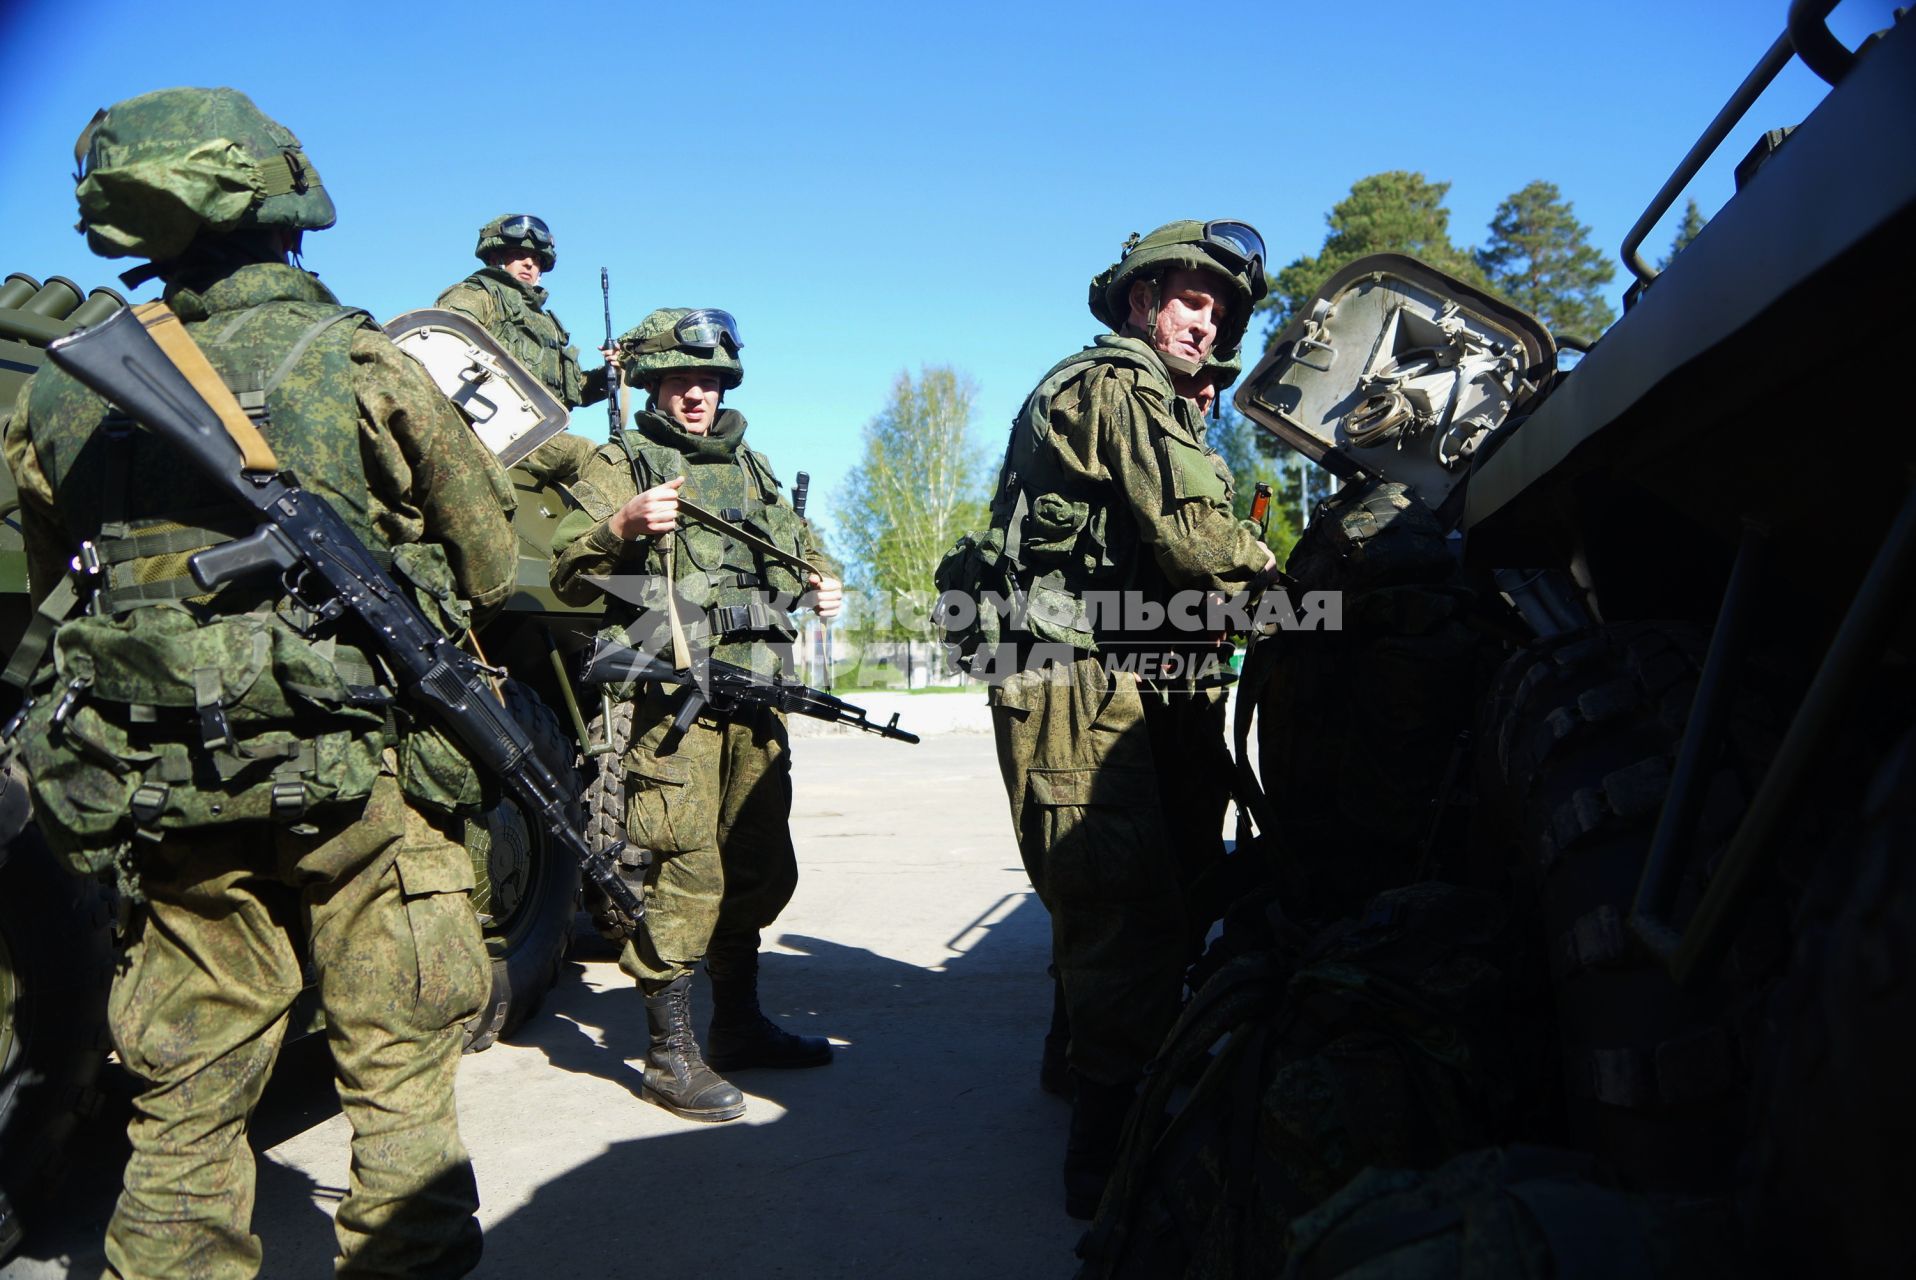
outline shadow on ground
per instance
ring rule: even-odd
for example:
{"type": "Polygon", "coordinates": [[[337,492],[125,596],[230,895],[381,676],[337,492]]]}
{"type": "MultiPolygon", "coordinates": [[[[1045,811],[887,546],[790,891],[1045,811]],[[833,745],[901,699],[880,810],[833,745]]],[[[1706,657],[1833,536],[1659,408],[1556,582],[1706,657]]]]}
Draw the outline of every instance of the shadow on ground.
{"type": "MultiPolygon", "coordinates": [[[[767,1012],[789,1028],[838,1040],[834,1064],[807,1072],[743,1071],[733,1077],[752,1099],[747,1120],[719,1126],[682,1122],[638,1099],[638,1076],[625,1062],[645,1050],[643,1001],[592,942],[566,967],[540,1015],[514,1038],[562,1072],[616,1082],[662,1131],[609,1141],[601,1153],[554,1175],[515,1170],[534,1185],[529,1201],[488,1222],[480,1277],[663,1270],[704,1276],[1069,1276],[1079,1227],[1061,1214],[1058,1163],[1069,1108],[1036,1088],[1037,1051],[1048,1011],[1048,923],[1034,899],[1021,895],[1002,901],[951,944],[963,950],[941,969],[927,969],[821,939],[787,934],[778,941],[801,954],[765,953],[762,984],[767,1012]]],[[[131,1084],[118,1076],[106,1113],[75,1150],[58,1220],[40,1222],[3,1276],[94,1276],[126,1149],[123,1128],[131,1084]]],[[[329,1208],[344,1191],[262,1155],[254,1225],[266,1249],[266,1275],[323,1275],[334,1248],[329,1208]]],[[[265,1151],[337,1115],[323,1037],[289,1044],[252,1124],[255,1151],[265,1151]]],[[[555,1134],[593,1124],[577,1114],[549,1117],[555,1134]]],[[[701,1031],[709,1004],[702,977],[695,995],[701,1031]]],[[[579,1149],[570,1136],[551,1147],[579,1149]]]]}

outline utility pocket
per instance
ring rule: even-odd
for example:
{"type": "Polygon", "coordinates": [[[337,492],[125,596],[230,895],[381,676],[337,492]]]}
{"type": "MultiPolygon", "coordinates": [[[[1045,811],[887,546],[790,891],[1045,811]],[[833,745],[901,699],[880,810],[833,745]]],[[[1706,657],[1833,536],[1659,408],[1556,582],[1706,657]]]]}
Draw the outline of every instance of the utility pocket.
{"type": "Polygon", "coordinates": [[[490,966],[469,895],[475,883],[471,863],[462,846],[448,842],[401,847],[394,862],[414,951],[414,1023],[422,1031],[438,1031],[463,1024],[478,1011],[491,992],[490,966]]]}
{"type": "Polygon", "coordinates": [[[1062,903],[1100,903],[1163,900],[1170,910],[1175,902],[1168,851],[1164,843],[1154,775],[1149,770],[1106,767],[1033,769],[1028,773],[1025,821],[1033,825],[1041,853],[1036,872],[1042,878],[1044,899],[1062,903]]]}
{"type": "Polygon", "coordinates": [[[696,789],[691,786],[691,771],[685,761],[644,756],[635,761],[628,758],[626,784],[628,837],[647,848],[668,853],[707,848],[716,842],[716,820],[707,821],[706,807],[696,789]]]}

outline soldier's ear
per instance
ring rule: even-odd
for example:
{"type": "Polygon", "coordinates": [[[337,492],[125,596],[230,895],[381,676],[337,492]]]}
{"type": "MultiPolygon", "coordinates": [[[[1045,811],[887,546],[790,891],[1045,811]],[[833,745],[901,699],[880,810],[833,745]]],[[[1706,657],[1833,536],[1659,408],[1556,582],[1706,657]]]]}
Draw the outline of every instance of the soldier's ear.
{"type": "Polygon", "coordinates": [[[1157,289],[1154,281],[1141,279],[1132,282],[1128,289],[1129,325],[1148,332],[1154,324],[1157,299],[1157,289]]]}

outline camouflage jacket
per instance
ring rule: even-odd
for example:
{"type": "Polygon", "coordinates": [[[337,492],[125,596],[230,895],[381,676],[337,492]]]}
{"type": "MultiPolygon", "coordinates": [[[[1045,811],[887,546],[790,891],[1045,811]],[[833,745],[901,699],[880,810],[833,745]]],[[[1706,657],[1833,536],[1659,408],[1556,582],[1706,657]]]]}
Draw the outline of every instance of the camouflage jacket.
{"type": "Polygon", "coordinates": [[[552,587],[561,600],[580,606],[605,593],[610,621],[649,632],[663,614],[666,572],[671,571],[681,620],[692,643],[707,645],[719,659],[769,672],[776,653],[767,646],[789,640],[795,630],[788,614],[794,599],[806,589],[794,572],[719,532],[686,520],[670,538],[621,540],[609,529],[609,517],[639,492],[635,466],[648,489],[684,474],[681,495],[711,512],[733,509],[746,529],[811,562],[826,576],[839,576],[843,569],[825,554],[812,526],[793,511],[765,457],[742,444],[747,422],[737,411],[723,410],[708,436],[693,435],[656,410],[641,411],[627,437],[632,454],[615,441],[599,448],[586,463],[573,490],[583,508],[567,514],[553,537],[552,587]]]}
{"type": "MultiPolygon", "coordinates": [[[[403,355],[381,332],[369,324],[351,329],[347,344],[352,391],[357,410],[366,510],[342,514],[390,547],[430,540],[442,546],[458,592],[482,614],[501,606],[514,585],[517,541],[505,516],[515,505],[511,488],[499,466],[416,363],[403,355]]],[[[36,424],[64,414],[94,424],[106,416],[102,401],[57,370],[46,369],[23,387],[4,435],[5,456],[18,485],[31,594],[37,604],[64,575],[79,540],[93,531],[69,526],[58,499],[36,439],[36,424]]],[[[334,306],[337,301],[315,277],[287,265],[255,264],[241,267],[199,289],[169,287],[165,298],[195,335],[204,339],[241,312],[276,303],[334,306]]],[[[326,375],[320,362],[309,359],[296,366],[283,385],[282,395],[298,398],[301,379],[326,375]]],[[[142,505],[164,510],[167,496],[136,484],[134,494],[142,505]]],[[[165,446],[136,435],[142,449],[165,446]]]]}
{"type": "Polygon", "coordinates": [[[566,329],[545,307],[548,291],[516,280],[499,268],[485,267],[443,292],[435,305],[468,315],[480,324],[517,359],[542,380],[568,410],[601,401],[608,395],[604,368],[583,374],[566,329]]]}
{"type": "Polygon", "coordinates": [[[1120,629],[1092,615],[1086,597],[1093,592],[1134,592],[1145,601],[1165,603],[1176,592],[1194,590],[1230,593],[1245,589],[1267,560],[1256,526],[1234,518],[1229,468],[1209,445],[1194,402],[1177,394],[1153,347],[1133,337],[1104,335],[1048,372],[1026,400],[1014,425],[992,510],[993,527],[1007,531],[1006,553],[1030,599],[1029,629],[1040,638],[1095,652],[1120,629]]]}

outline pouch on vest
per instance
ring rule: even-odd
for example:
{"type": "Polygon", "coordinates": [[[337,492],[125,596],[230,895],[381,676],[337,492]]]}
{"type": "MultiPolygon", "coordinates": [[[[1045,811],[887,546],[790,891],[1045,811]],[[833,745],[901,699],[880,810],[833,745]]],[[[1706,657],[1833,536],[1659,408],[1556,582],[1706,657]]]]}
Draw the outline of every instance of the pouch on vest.
{"type": "Polygon", "coordinates": [[[54,688],[37,699],[19,740],[40,821],[51,845],[74,871],[92,873],[109,868],[136,837],[245,821],[299,821],[314,807],[368,797],[391,737],[384,695],[366,658],[348,646],[306,640],[277,615],[263,611],[206,620],[178,604],[157,604],[118,617],[84,616],[65,623],[52,640],[54,688]]]}
{"type": "Polygon", "coordinates": [[[1007,599],[1009,591],[1004,558],[1004,529],[997,527],[963,534],[941,560],[933,578],[938,597],[932,620],[953,664],[969,674],[976,665],[989,663],[1001,641],[1004,622],[994,598],[1007,599]]]}
{"type": "MultiPolygon", "coordinates": [[[[422,805],[442,813],[473,813],[485,806],[485,790],[479,774],[465,754],[436,723],[408,715],[402,723],[397,753],[398,781],[404,794],[422,805]]],[[[456,638],[466,633],[470,623],[470,607],[458,594],[445,552],[439,544],[422,542],[393,547],[395,575],[409,587],[416,603],[448,636],[456,638]]]]}

